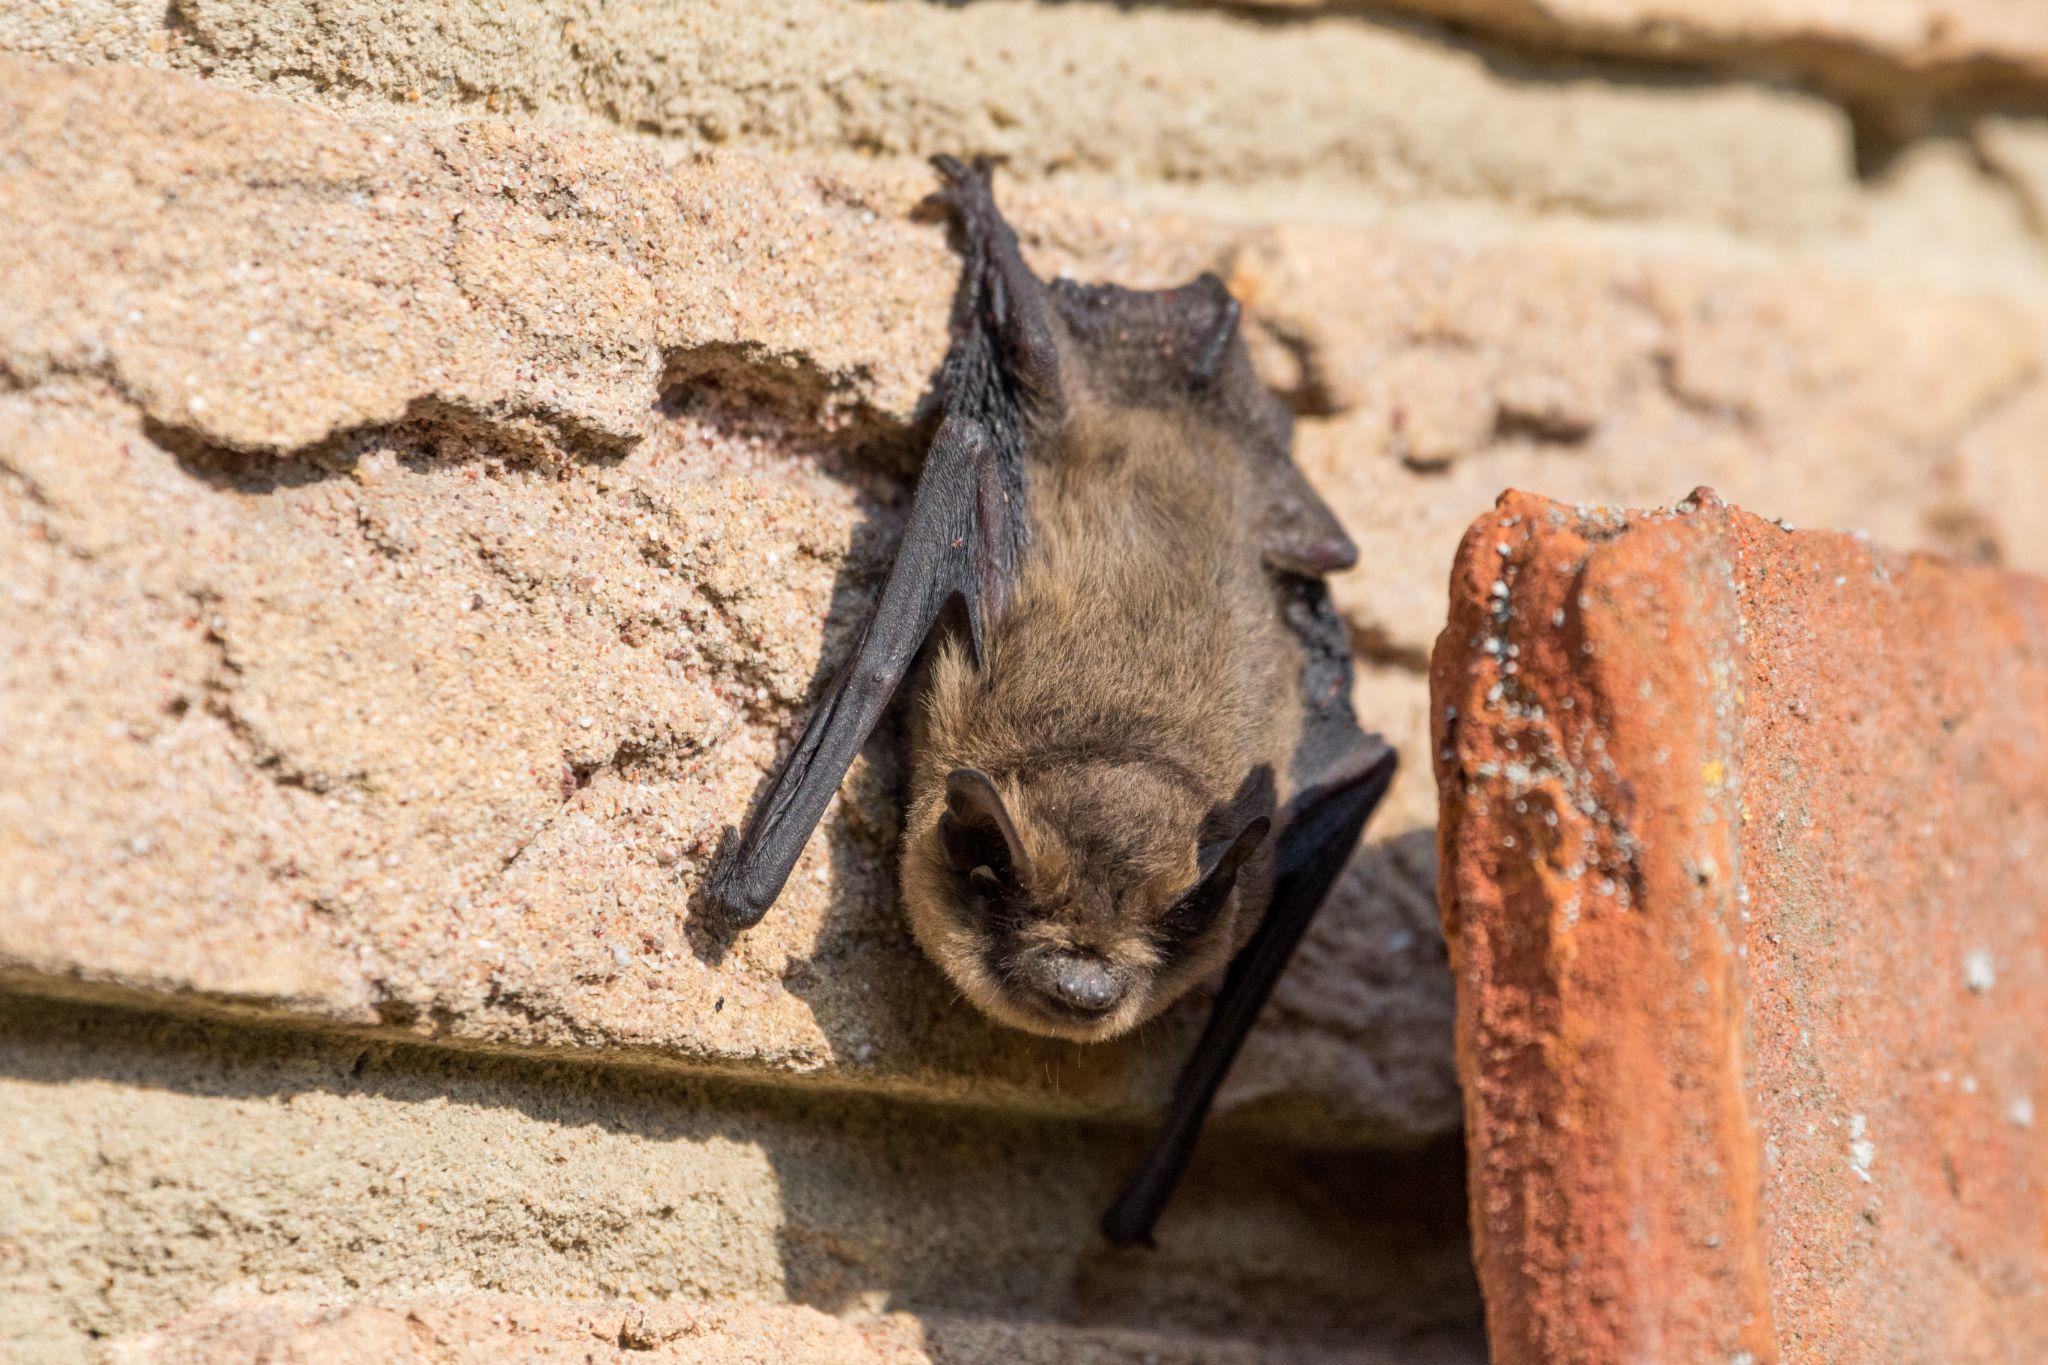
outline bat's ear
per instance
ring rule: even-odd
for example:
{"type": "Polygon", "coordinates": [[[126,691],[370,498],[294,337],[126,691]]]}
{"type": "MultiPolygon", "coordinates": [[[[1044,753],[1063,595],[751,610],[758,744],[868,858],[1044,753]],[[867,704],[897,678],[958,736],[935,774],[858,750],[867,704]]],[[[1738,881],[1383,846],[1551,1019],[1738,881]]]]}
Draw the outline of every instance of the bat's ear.
{"type": "MultiPolygon", "coordinates": [[[[1162,917],[1162,926],[1172,940],[1191,941],[1210,928],[1233,890],[1240,868],[1271,832],[1272,816],[1258,813],[1225,837],[1205,838],[1198,846],[1198,878],[1194,885],[1175,899],[1162,917]]],[[[1205,825],[1205,834],[1217,824],[1214,816],[1205,825]]]]}
{"type": "Polygon", "coordinates": [[[1030,864],[1010,814],[994,781],[979,769],[961,767],[949,773],[946,787],[947,805],[939,820],[939,835],[947,863],[957,875],[973,876],[986,869],[999,882],[1021,887],[1028,881],[1030,864]]]}
{"type": "Polygon", "coordinates": [[[1205,819],[1199,835],[1198,866],[1201,881],[1215,875],[1234,876],[1237,866],[1254,851],[1272,825],[1277,799],[1271,768],[1263,763],[1250,770],[1232,797],[1211,811],[1205,819]]]}
{"type": "Polygon", "coordinates": [[[1221,279],[1212,272],[1205,272],[1180,292],[1206,299],[1212,311],[1207,322],[1201,325],[1206,333],[1189,359],[1190,375],[1197,384],[1206,385],[1215,381],[1238,342],[1243,308],[1221,279]]]}
{"type": "Polygon", "coordinates": [[[1243,862],[1254,852],[1270,831],[1272,823],[1271,816],[1259,815],[1250,820],[1231,838],[1202,844],[1198,850],[1199,887],[1221,882],[1227,892],[1243,862]]]}
{"type": "Polygon", "coordinates": [[[1234,888],[1238,871],[1271,833],[1276,797],[1270,768],[1263,764],[1250,771],[1232,798],[1212,811],[1203,824],[1197,849],[1197,882],[1179,897],[1168,912],[1166,922],[1171,932],[1188,937],[1206,930],[1234,888]]]}

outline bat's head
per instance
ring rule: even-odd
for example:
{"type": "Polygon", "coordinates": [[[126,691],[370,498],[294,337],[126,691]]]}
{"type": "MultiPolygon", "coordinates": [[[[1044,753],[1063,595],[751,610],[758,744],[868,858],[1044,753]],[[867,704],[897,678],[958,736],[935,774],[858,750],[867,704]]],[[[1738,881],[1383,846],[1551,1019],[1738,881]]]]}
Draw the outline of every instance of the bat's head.
{"type": "Polygon", "coordinates": [[[1261,771],[1229,801],[1212,806],[1171,775],[1143,765],[1057,764],[996,779],[974,768],[954,768],[938,790],[913,803],[902,880],[909,921],[922,947],[973,1003],[999,1021],[1031,1032],[1082,1041],[1113,1038],[1154,1015],[1226,960],[1239,936],[1240,904],[1271,879],[1272,779],[1261,771]]]}

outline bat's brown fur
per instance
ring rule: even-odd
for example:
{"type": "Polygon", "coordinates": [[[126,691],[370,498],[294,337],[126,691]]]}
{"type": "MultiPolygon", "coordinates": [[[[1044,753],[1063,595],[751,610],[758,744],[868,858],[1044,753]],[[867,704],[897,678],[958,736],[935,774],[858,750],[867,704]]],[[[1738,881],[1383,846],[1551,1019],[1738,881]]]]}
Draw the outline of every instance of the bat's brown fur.
{"type": "Polygon", "coordinates": [[[1109,1038],[1149,1018],[1222,963],[1255,925],[1272,889],[1271,839],[1260,838],[1221,911],[1193,941],[1168,942],[1161,917],[1198,879],[1198,843],[1235,837],[1253,815],[1241,802],[1249,773],[1266,777],[1264,813],[1284,799],[1289,760],[1301,733],[1300,645],[1283,623],[1256,529],[1263,498],[1244,457],[1194,414],[1071,402],[1059,433],[1031,452],[1031,546],[979,666],[956,640],[936,656],[916,728],[902,883],[910,926],[927,953],[979,1008],[1001,1021],[1030,1031],[1082,1040],[1109,1038]],[[948,861],[940,828],[950,775],[963,768],[990,775],[1023,847],[1018,887],[992,908],[948,861]],[[1065,952],[1102,965],[1122,992],[1113,1009],[1079,1017],[1043,987],[1046,956],[1065,952]]]}

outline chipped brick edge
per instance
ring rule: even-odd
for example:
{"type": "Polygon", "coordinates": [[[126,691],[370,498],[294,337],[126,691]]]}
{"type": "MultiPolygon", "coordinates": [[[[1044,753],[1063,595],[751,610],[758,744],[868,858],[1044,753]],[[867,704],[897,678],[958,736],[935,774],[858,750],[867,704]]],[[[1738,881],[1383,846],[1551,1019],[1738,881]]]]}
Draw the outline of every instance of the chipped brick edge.
{"type": "Polygon", "coordinates": [[[1432,726],[1441,801],[1441,902],[1458,993],[1457,1052],[1465,1086],[1475,1250],[1496,1360],[1773,1359],[1771,1308],[1761,1225],[1760,1148],[1746,1090],[1738,830],[1741,642],[1731,513],[1704,489],[1668,516],[1585,515],[1528,494],[1509,493],[1465,535],[1453,571],[1451,617],[1432,658],[1432,726]],[[1637,830],[1692,830],[1686,848],[1638,840],[1637,830]]]}

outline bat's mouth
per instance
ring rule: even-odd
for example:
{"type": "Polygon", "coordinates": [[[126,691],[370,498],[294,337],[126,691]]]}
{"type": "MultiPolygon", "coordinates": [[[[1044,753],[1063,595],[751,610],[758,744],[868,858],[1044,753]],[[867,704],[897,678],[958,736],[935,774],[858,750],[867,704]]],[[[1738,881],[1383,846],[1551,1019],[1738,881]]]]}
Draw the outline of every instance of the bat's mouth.
{"type": "Polygon", "coordinates": [[[1088,1012],[1035,999],[1019,1002],[1022,1009],[1033,1015],[1038,1024],[1034,1031],[1078,1041],[1101,1041],[1123,1033],[1129,1026],[1124,1009],[1110,1013],[1088,1012]]]}
{"type": "Polygon", "coordinates": [[[1001,1022],[1034,1034],[1079,1042],[1104,1042],[1128,1031],[1137,1023],[1137,1010],[1127,1005],[1107,1013],[1091,1013],[1013,992],[1006,992],[1002,999],[1006,1008],[986,1010],[1001,1022]]]}
{"type": "Polygon", "coordinates": [[[1142,992],[1141,974],[1096,952],[1066,948],[1038,947],[1004,953],[1005,960],[994,974],[1010,1001],[1058,1036],[1089,1038],[1107,1037],[1128,1027],[1142,992]]]}
{"type": "Polygon", "coordinates": [[[967,913],[940,877],[948,874],[913,863],[909,864],[907,905],[912,931],[930,959],[976,1009],[999,1024],[1033,1034],[1078,1042],[1100,1042],[1128,1032],[1158,1010],[1157,981],[1149,966],[1065,943],[1019,942],[1014,934],[995,935],[981,917],[967,913]]]}

